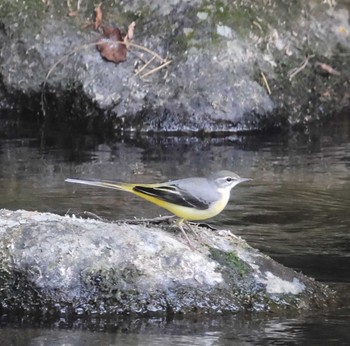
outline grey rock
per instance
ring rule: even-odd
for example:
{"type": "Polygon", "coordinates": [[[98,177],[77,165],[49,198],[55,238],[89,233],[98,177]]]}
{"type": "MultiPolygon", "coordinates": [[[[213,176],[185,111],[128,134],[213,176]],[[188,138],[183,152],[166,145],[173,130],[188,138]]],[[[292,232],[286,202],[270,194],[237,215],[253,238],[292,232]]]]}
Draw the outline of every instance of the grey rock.
{"type": "Polygon", "coordinates": [[[95,1],[89,0],[80,3],[79,16],[72,18],[66,16],[70,10],[66,2],[50,1],[48,7],[42,2],[22,2],[0,1],[0,107],[33,114],[41,113],[40,101],[43,91],[47,118],[59,118],[64,128],[76,118],[82,118],[91,123],[95,120],[111,121],[117,131],[196,132],[236,132],[307,124],[338,112],[349,105],[347,91],[349,71],[348,57],[350,48],[349,1],[340,0],[335,7],[332,2],[297,1],[261,2],[250,0],[212,2],[202,1],[157,1],[150,3],[138,0],[121,2],[105,1],[102,6],[105,24],[113,22],[125,30],[132,20],[136,21],[134,42],[150,49],[173,61],[169,66],[146,78],[135,74],[135,66],[141,63],[140,56],[149,61],[150,56],[134,48],[125,63],[115,64],[102,60],[94,46],[101,34],[83,26],[92,17],[95,1]],[[329,72],[325,66],[332,67],[336,73],[329,72]],[[46,81],[47,72],[53,70],[46,81]]]}
{"type": "Polygon", "coordinates": [[[140,224],[114,223],[20,210],[14,211],[2,209],[0,213],[0,289],[1,313],[47,313],[68,316],[87,313],[100,315],[128,313],[143,314],[210,313],[249,311],[308,310],[330,307],[334,298],[333,293],[326,286],[281,265],[262,253],[252,248],[244,241],[226,230],[214,231],[202,227],[196,231],[202,236],[200,242],[191,234],[196,250],[192,251],[171,225],[153,226],[149,223],[140,224]]]}

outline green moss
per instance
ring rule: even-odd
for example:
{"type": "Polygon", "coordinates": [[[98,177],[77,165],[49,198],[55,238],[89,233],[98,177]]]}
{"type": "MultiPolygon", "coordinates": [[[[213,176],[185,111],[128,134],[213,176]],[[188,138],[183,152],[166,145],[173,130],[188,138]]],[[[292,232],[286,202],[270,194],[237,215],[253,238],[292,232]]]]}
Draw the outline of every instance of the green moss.
{"type": "Polygon", "coordinates": [[[149,15],[147,10],[144,10],[141,12],[136,13],[128,11],[129,12],[116,11],[114,7],[113,9],[112,9],[105,15],[104,22],[107,23],[114,23],[123,30],[127,30],[129,24],[133,22],[134,20],[137,24],[137,26],[142,27],[142,20],[146,18],[149,15]]]}
{"type": "Polygon", "coordinates": [[[233,270],[241,276],[243,276],[247,275],[250,271],[250,267],[243,261],[239,258],[235,252],[226,252],[216,249],[212,248],[211,251],[210,249],[212,258],[218,262],[222,265],[228,267],[233,270]]]}
{"type": "Polygon", "coordinates": [[[217,25],[224,25],[229,27],[243,37],[248,35],[253,30],[257,30],[261,31],[263,26],[262,24],[254,25],[257,21],[254,10],[249,6],[244,6],[244,4],[237,4],[219,0],[214,2],[210,1],[205,1],[201,7],[194,9],[195,15],[196,17],[198,13],[203,12],[208,14],[208,20],[199,21],[199,25],[204,24],[210,29],[210,36],[212,43],[219,43],[223,38],[217,34],[217,25]]]}
{"type": "Polygon", "coordinates": [[[12,23],[16,23],[21,22],[22,27],[24,25],[28,26],[36,19],[41,18],[45,16],[45,7],[42,2],[34,1],[25,1],[21,2],[11,1],[4,1],[0,3],[0,7],[1,19],[4,23],[8,25],[12,23]]]}
{"type": "Polygon", "coordinates": [[[225,5],[220,1],[215,2],[215,11],[213,14],[213,16],[215,23],[221,23],[228,26],[235,28],[237,30],[241,28],[249,28],[254,18],[254,13],[251,8],[243,7],[236,7],[225,5]]]}
{"type": "Polygon", "coordinates": [[[174,43],[176,44],[176,49],[180,51],[185,51],[189,46],[193,46],[190,43],[191,38],[190,40],[189,36],[191,35],[193,38],[193,33],[190,34],[190,35],[186,36],[185,34],[181,35],[177,35],[174,39],[174,43]]]}
{"type": "MultiPolygon", "coordinates": [[[[208,18],[204,23],[210,27],[211,32],[216,32],[216,25],[221,24],[231,28],[242,37],[246,37],[252,32],[259,36],[264,37],[269,31],[271,27],[277,28],[284,27],[291,22],[289,18],[295,18],[300,17],[303,4],[300,0],[293,2],[274,2],[269,5],[259,2],[253,2],[244,0],[240,0],[233,2],[223,0],[211,1],[203,1],[203,5],[195,9],[196,15],[199,11],[208,13],[208,18]]],[[[294,28],[286,28],[291,30],[294,28]]]]}
{"type": "Polygon", "coordinates": [[[214,3],[215,9],[215,14],[216,18],[222,22],[222,23],[226,23],[231,20],[232,12],[229,6],[222,1],[217,1],[214,3]]]}

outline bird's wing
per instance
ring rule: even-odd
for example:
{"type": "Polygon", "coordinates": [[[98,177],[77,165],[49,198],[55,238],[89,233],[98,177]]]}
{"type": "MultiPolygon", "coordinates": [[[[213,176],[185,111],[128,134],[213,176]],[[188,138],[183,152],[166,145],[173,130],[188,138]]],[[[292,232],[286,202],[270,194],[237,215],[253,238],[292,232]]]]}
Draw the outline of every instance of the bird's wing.
{"type": "Polygon", "coordinates": [[[213,202],[218,198],[217,194],[212,191],[208,185],[207,180],[203,178],[191,178],[187,179],[177,180],[161,184],[132,184],[120,182],[90,180],[72,179],[67,179],[64,181],[68,182],[114,189],[127,191],[149,200],[157,205],[156,199],[177,205],[202,210],[208,209],[213,202]]]}
{"type": "Polygon", "coordinates": [[[208,201],[197,196],[191,193],[189,193],[188,189],[182,188],[178,184],[169,182],[171,183],[155,185],[157,184],[143,185],[135,185],[133,188],[133,192],[141,196],[144,195],[150,196],[176,205],[180,205],[185,207],[194,208],[202,210],[208,209],[211,201],[208,201]]]}

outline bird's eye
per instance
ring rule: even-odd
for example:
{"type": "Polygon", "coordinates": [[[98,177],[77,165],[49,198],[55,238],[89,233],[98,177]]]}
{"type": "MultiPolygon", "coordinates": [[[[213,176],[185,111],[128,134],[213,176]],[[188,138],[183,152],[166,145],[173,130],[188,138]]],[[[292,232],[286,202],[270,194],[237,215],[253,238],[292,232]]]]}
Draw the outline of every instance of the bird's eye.
{"type": "Polygon", "coordinates": [[[226,180],[226,182],[231,182],[233,179],[231,177],[227,177],[226,180]]]}

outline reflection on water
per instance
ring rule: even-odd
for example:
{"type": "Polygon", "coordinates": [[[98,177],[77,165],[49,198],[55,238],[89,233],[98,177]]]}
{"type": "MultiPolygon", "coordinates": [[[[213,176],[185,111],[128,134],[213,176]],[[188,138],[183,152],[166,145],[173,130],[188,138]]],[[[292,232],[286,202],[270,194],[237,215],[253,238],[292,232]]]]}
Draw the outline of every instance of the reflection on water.
{"type": "MultiPolygon", "coordinates": [[[[142,182],[159,181],[189,176],[205,175],[218,169],[232,169],[242,176],[253,178],[252,182],[240,185],[233,190],[231,202],[223,213],[209,222],[216,227],[227,227],[254,246],[285,264],[318,279],[332,283],[337,290],[345,284],[344,297],[348,295],[350,278],[350,161],[350,128],[346,119],[305,134],[293,133],[270,136],[254,135],[243,137],[230,136],[225,138],[167,137],[158,136],[96,144],[91,139],[82,151],[72,147],[53,146],[41,147],[38,139],[21,139],[0,141],[0,207],[54,212],[64,214],[69,211],[77,214],[88,211],[109,219],[157,216],[166,212],[127,193],[64,183],[66,177],[83,177],[142,182]]],[[[70,342],[74,344],[121,344],[125,345],[176,344],[224,345],[229,344],[255,345],[293,343],[305,344],[305,340],[316,340],[319,345],[328,340],[341,345],[345,339],[350,345],[350,335],[346,328],[350,321],[347,301],[343,310],[326,316],[296,316],[292,318],[258,318],[254,321],[239,317],[228,317],[219,321],[211,320],[212,325],[203,327],[203,322],[174,322],[157,329],[145,327],[135,333],[92,333],[78,328],[68,331],[37,329],[22,329],[19,337],[29,338],[32,345],[59,345],[70,342]]],[[[1,330],[0,336],[12,339],[16,330],[9,328],[1,330]]]]}
{"type": "Polygon", "coordinates": [[[0,344],[5,345],[10,345],[9,340],[12,341],[11,345],[20,345],[37,346],[48,345],[52,346],[67,345],[85,346],[90,345],[112,345],[137,346],[190,345],[198,346],[209,345],[294,345],[348,345],[349,340],[348,329],[350,318],[350,309],[330,314],[289,316],[272,316],[256,314],[212,317],[205,317],[168,320],[159,318],[118,321],[110,321],[106,324],[94,324],[92,328],[85,325],[81,321],[77,321],[68,329],[57,325],[50,328],[40,328],[26,327],[19,329],[14,327],[10,327],[0,330],[0,344]]]}

